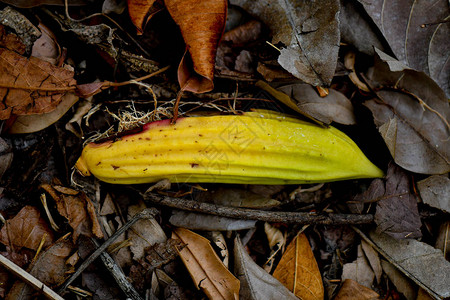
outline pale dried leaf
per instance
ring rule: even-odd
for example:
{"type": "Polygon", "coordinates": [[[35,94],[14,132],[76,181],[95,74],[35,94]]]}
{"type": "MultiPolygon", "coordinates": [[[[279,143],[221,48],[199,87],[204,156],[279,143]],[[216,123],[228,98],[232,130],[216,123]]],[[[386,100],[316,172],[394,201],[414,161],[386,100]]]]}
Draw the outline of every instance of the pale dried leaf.
{"type": "Polygon", "coordinates": [[[398,291],[404,295],[407,300],[416,300],[417,292],[416,287],[413,282],[404,275],[391,264],[385,260],[381,260],[381,264],[384,271],[392,282],[398,291]]]}
{"type": "Polygon", "coordinates": [[[292,84],[279,87],[278,90],[286,94],[295,101],[300,110],[305,112],[315,118],[329,125],[333,121],[337,123],[348,125],[352,125],[356,123],[352,104],[346,96],[339,92],[333,89],[329,89],[329,94],[322,98],[311,85],[299,83],[297,84],[292,84]]]}
{"type": "Polygon", "coordinates": [[[241,284],[241,288],[239,292],[240,299],[258,300],[275,299],[298,300],[298,298],[276,279],[255,263],[246,251],[238,237],[236,237],[234,242],[234,271],[241,284]]]}
{"type": "Polygon", "coordinates": [[[292,242],[288,246],[273,274],[274,277],[282,283],[300,299],[324,299],[324,289],[321,274],[307,238],[304,233],[296,236],[292,242]]]}
{"type": "MultiPolygon", "coordinates": [[[[166,242],[167,238],[163,230],[157,221],[153,218],[146,218],[138,221],[130,228],[133,229],[129,231],[128,236],[132,243],[130,247],[131,251],[133,254],[133,259],[136,260],[141,259],[144,255],[144,249],[157,243],[161,243],[166,242]]],[[[128,219],[130,219],[136,214],[140,212],[147,207],[141,201],[139,204],[133,205],[128,207],[128,219]]]]}
{"type": "Polygon", "coordinates": [[[362,240],[361,243],[362,249],[374,273],[377,280],[377,283],[380,284],[381,282],[382,270],[380,260],[378,254],[366,241],[362,240]]]}
{"type": "Polygon", "coordinates": [[[343,266],[342,276],[342,280],[350,279],[355,281],[359,284],[371,289],[375,275],[369,264],[368,260],[364,255],[361,244],[358,247],[357,258],[354,262],[345,264],[343,266]]]}
{"type": "Polygon", "coordinates": [[[239,282],[222,263],[207,239],[186,229],[180,228],[176,228],[173,233],[172,238],[180,239],[184,243],[188,245],[179,252],[182,260],[189,272],[197,287],[202,289],[210,299],[226,299],[235,300],[239,299],[239,282]]]}
{"type": "Polygon", "coordinates": [[[398,240],[381,233],[370,232],[370,237],[375,245],[382,250],[381,254],[398,267],[400,271],[411,279],[417,284],[427,290],[432,296],[436,297],[445,298],[450,297],[450,291],[448,288],[450,285],[450,262],[446,261],[441,250],[436,249],[429,245],[412,239],[398,240]]]}
{"type": "Polygon", "coordinates": [[[440,209],[450,214],[450,179],[446,176],[438,175],[434,175],[420,181],[416,183],[422,199],[424,203],[436,208],[440,209]]]}

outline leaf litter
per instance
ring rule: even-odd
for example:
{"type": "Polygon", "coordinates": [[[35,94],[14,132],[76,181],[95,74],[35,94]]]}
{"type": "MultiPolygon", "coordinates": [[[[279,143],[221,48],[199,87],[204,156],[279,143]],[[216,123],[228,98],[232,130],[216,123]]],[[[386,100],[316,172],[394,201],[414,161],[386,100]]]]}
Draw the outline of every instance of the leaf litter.
{"type": "MultiPolygon", "coordinates": [[[[296,299],[295,295],[314,290],[318,298],[339,299],[388,297],[398,292],[411,297],[405,286],[415,291],[419,286],[432,296],[446,295],[447,289],[424,272],[415,270],[417,265],[439,266],[436,272],[446,274],[448,243],[447,204],[449,113],[445,82],[448,77],[445,52],[446,16],[435,14],[437,22],[431,21],[432,10],[419,17],[417,9],[421,4],[399,3],[410,20],[385,19],[390,28],[381,28],[365,2],[339,1],[300,3],[293,1],[232,1],[229,8],[223,0],[205,1],[202,8],[195,1],[187,1],[182,6],[169,2],[128,0],[128,14],[123,13],[124,2],[104,1],[102,15],[91,5],[61,8],[48,6],[32,10],[6,8],[0,13],[15,17],[0,27],[0,57],[24,65],[18,84],[12,80],[10,64],[4,66],[0,80],[6,80],[3,87],[1,138],[8,146],[0,152],[0,157],[9,157],[0,178],[0,196],[6,223],[0,233],[3,253],[55,291],[95,249],[90,238],[100,244],[108,239],[116,239],[107,250],[113,258],[110,276],[99,260],[92,264],[68,290],[102,299],[130,297],[130,286],[111,278],[128,277],[139,295],[157,298],[198,299],[220,294],[227,298],[263,299],[272,298],[296,299]],[[351,211],[353,217],[371,217],[379,231],[360,244],[352,227],[311,225],[305,230],[294,224],[240,220],[167,209],[159,205],[160,215],[139,221],[120,237],[113,235],[146,206],[141,201],[140,187],[121,188],[104,184],[69,173],[84,141],[107,137],[117,140],[125,130],[136,130],[149,121],[199,114],[239,114],[254,108],[275,110],[297,117],[301,114],[321,126],[332,123],[350,135],[388,174],[386,179],[349,181],[315,186],[243,186],[168,184],[148,192],[206,202],[213,205],[252,209],[259,214],[293,212],[331,216],[351,211]],[[43,187],[53,197],[41,208],[39,187],[43,187]],[[380,241],[380,231],[394,236],[391,246],[380,241]],[[34,14],[49,31],[28,20],[34,14]],[[434,260],[428,261],[428,254],[412,255],[425,247],[434,260]],[[404,286],[397,283],[405,275],[413,280],[404,286]],[[401,248],[409,257],[396,257],[395,248],[401,248]],[[401,35],[405,22],[410,26],[405,39],[401,35]],[[87,98],[86,105],[73,105],[79,98],[87,98]],[[362,104],[369,108],[379,132],[378,136],[370,115],[362,104]],[[420,22],[428,22],[422,31],[415,30],[420,22]],[[56,224],[53,231],[47,224],[47,217],[56,224]],[[391,265],[380,259],[375,251],[388,259],[391,265]],[[24,28],[37,34],[25,37],[24,28]],[[443,254],[424,242],[443,250],[443,254]],[[171,232],[176,239],[166,239],[171,232]],[[422,236],[423,243],[413,239],[422,236]],[[234,253],[228,252],[234,242],[234,253]]],[[[13,283],[14,276],[0,270],[0,276],[6,283],[0,293],[10,298],[24,297],[36,293],[22,283],[13,283]]]]}

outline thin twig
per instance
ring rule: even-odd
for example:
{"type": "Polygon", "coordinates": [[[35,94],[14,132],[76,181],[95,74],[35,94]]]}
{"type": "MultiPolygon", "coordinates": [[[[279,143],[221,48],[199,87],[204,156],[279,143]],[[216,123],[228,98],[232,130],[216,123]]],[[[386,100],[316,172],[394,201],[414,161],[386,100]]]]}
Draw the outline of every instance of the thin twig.
{"type": "Polygon", "coordinates": [[[220,216],[239,219],[256,220],[271,222],[295,223],[300,224],[322,224],[327,225],[350,224],[367,224],[373,222],[373,215],[369,214],[365,215],[351,214],[334,214],[320,215],[316,213],[296,212],[283,212],[267,211],[250,209],[224,206],[172,197],[159,195],[151,193],[143,194],[144,200],[157,204],[179,209],[220,216]]]}
{"type": "Polygon", "coordinates": [[[62,286],[58,291],[58,295],[59,294],[63,293],[67,288],[86,268],[105,251],[107,247],[108,247],[121,235],[134,224],[141,219],[155,216],[157,213],[156,209],[145,209],[137,214],[129,221],[125,225],[120,228],[106,241],[85,260],[80,266],[77,270],[62,286]]]}
{"type": "Polygon", "coordinates": [[[43,283],[33,276],[8,259],[2,255],[0,255],[0,264],[7,269],[30,285],[44,294],[47,298],[55,300],[65,300],[56,293],[43,283]]]}
{"type": "MultiPolygon", "coordinates": [[[[126,279],[126,277],[119,266],[116,263],[112,257],[105,251],[101,253],[101,258],[104,265],[110,272],[116,281],[119,286],[128,298],[134,300],[144,300],[135,289],[131,283],[126,279]]],[[[91,240],[98,248],[100,245],[97,240],[91,238],[91,240]]]]}

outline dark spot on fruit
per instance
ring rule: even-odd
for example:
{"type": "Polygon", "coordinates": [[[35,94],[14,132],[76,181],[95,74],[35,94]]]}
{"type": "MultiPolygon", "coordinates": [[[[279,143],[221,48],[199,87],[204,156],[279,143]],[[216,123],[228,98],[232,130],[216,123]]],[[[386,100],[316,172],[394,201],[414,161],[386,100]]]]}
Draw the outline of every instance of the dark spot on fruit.
{"type": "Polygon", "coordinates": [[[121,167],[118,166],[112,165],[111,165],[113,168],[115,170],[121,167]]]}
{"type": "Polygon", "coordinates": [[[191,168],[195,168],[199,167],[199,164],[195,163],[191,163],[191,168]]]}
{"type": "Polygon", "coordinates": [[[138,140],[142,140],[141,136],[140,138],[139,136],[138,140]]]}
{"type": "Polygon", "coordinates": [[[193,141],[196,143],[198,143],[198,141],[193,141]]]}
{"type": "Polygon", "coordinates": [[[148,170],[148,168],[146,168],[142,170],[144,171],[144,172],[148,170]]]}
{"type": "Polygon", "coordinates": [[[177,130],[176,126],[175,128],[174,126],[173,130],[177,130]]]}
{"type": "Polygon", "coordinates": [[[95,165],[98,166],[102,163],[100,162],[99,162],[95,165]]]}
{"type": "Polygon", "coordinates": [[[199,137],[202,137],[204,135],[200,134],[199,133],[199,137]]]}
{"type": "Polygon", "coordinates": [[[164,135],[164,137],[167,137],[167,135],[164,135]]]}
{"type": "Polygon", "coordinates": [[[262,150],[266,150],[265,146],[264,148],[263,146],[262,150]]]}
{"type": "Polygon", "coordinates": [[[148,137],[144,138],[147,140],[151,140],[152,139],[148,137]]]}
{"type": "Polygon", "coordinates": [[[162,132],[164,130],[161,129],[158,131],[162,132]]]}

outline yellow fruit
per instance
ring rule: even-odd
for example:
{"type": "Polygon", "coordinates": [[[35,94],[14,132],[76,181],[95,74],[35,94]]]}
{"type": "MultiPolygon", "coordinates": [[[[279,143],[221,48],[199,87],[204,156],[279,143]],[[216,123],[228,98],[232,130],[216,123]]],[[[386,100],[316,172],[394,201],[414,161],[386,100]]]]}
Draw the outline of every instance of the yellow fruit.
{"type": "Polygon", "coordinates": [[[144,126],[141,132],[124,136],[117,140],[100,143],[91,143],[86,146],[75,166],[84,175],[92,174],[101,180],[109,183],[128,184],[147,183],[168,179],[172,182],[205,182],[252,184],[289,184],[312,183],[361,178],[382,177],[384,173],[369,161],[354,142],[342,132],[333,127],[325,128],[278,113],[269,111],[256,111],[238,115],[229,115],[179,118],[174,126],[167,120],[153,122],[144,126]]]}

